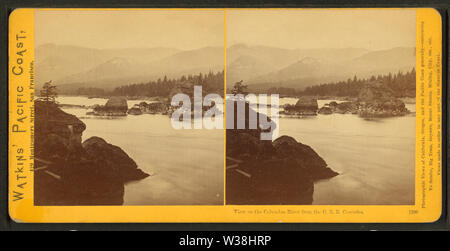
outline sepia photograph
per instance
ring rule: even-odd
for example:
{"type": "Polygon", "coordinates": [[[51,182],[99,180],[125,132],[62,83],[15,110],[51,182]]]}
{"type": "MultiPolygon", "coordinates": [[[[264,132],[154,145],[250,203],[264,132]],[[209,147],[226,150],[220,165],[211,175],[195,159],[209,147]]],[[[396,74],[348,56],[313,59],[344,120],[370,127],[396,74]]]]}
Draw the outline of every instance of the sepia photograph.
{"type": "MultiPolygon", "coordinates": [[[[371,7],[315,8],[273,7],[253,5],[242,8],[215,4],[198,7],[168,4],[166,9],[124,5],[120,8],[12,8],[8,18],[8,100],[8,170],[7,218],[9,223],[57,223],[66,229],[65,223],[157,223],[156,229],[167,223],[196,225],[275,223],[314,226],[319,223],[325,228],[342,223],[352,223],[357,230],[368,225],[434,223],[444,222],[446,182],[444,129],[446,100],[445,91],[445,11],[430,7],[403,8],[371,7]]],[[[172,239],[180,246],[207,246],[238,246],[265,240],[269,244],[271,236],[236,234],[217,238],[189,234],[172,239]]]]}
{"type": "MultiPolygon", "coordinates": [[[[200,94],[215,93],[216,121],[223,121],[223,104],[219,101],[224,95],[224,10],[218,10],[51,10],[38,10],[34,12],[35,40],[35,75],[36,89],[35,112],[35,150],[34,201],[36,205],[224,205],[224,131],[203,129],[191,130],[178,130],[173,125],[173,114],[179,112],[171,101],[175,94],[193,97],[195,85],[200,94]]],[[[196,119],[195,113],[188,118],[196,119]]]]}
{"type": "Polygon", "coordinates": [[[372,9],[258,9],[196,10],[192,9],[124,10],[42,10],[34,12],[35,78],[36,85],[34,143],[34,205],[308,205],[415,205],[416,86],[416,10],[372,9]]]}
{"type": "Polygon", "coordinates": [[[265,128],[259,127],[249,128],[250,118],[245,121],[246,130],[228,126],[229,108],[227,99],[226,168],[226,204],[234,205],[413,205],[415,201],[415,160],[416,54],[416,10],[396,9],[318,9],[231,9],[226,12],[227,28],[227,63],[226,68],[227,94],[242,94],[240,101],[246,114],[257,113],[271,118],[276,131],[271,140],[263,140],[259,137],[265,128]],[[253,99],[247,98],[253,93],[253,99]],[[261,94],[267,95],[261,100],[261,94]]]}

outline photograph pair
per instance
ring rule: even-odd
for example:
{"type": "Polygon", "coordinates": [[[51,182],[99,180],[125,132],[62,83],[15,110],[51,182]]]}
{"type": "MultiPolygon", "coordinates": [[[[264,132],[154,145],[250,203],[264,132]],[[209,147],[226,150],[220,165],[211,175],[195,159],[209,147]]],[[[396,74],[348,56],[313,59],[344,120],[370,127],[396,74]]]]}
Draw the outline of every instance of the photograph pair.
{"type": "Polygon", "coordinates": [[[416,88],[416,10],[406,9],[114,9],[105,10],[36,9],[34,13],[34,78],[35,83],[34,122],[34,204],[38,206],[138,205],[415,205],[416,88]]]}

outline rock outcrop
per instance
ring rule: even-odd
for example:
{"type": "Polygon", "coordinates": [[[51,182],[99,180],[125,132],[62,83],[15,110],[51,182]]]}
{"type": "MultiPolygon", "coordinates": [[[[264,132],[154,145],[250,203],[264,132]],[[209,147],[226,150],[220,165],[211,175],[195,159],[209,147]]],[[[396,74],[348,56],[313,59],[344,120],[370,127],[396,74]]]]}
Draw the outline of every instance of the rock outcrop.
{"type": "Polygon", "coordinates": [[[143,179],[149,175],[138,169],[136,163],[120,148],[110,144],[98,137],[92,137],[82,143],[81,136],[86,127],[84,123],[75,116],[64,112],[55,105],[36,101],[35,106],[35,200],[35,205],[123,205],[124,185],[128,181],[143,179]]]}
{"type": "Polygon", "coordinates": [[[161,102],[156,102],[148,103],[142,102],[140,105],[141,109],[143,109],[145,113],[154,114],[161,114],[165,115],[167,114],[169,109],[169,105],[167,103],[161,102]]]}
{"type": "Polygon", "coordinates": [[[167,115],[169,111],[169,104],[168,104],[164,102],[155,102],[147,103],[143,101],[138,104],[134,105],[133,107],[128,110],[128,114],[134,115],[149,114],[158,114],[167,115]]]}
{"type": "Polygon", "coordinates": [[[373,117],[383,117],[402,116],[408,114],[409,112],[402,100],[395,98],[393,91],[381,83],[374,82],[367,84],[362,87],[357,99],[353,101],[349,101],[338,103],[333,101],[323,107],[319,111],[320,114],[328,114],[332,113],[349,114],[358,114],[359,116],[368,118],[373,117]]]}
{"type": "Polygon", "coordinates": [[[333,113],[333,111],[330,107],[324,106],[325,107],[321,107],[318,111],[318,114],[321,114],[328,115],[333,113]]]}
{"type": "Polygon", "coordinates": [[[134,160],[129,157],[120,147],[107,143],[104,139],[94,136],[84,141],[82,145],[88,156],[93,160],[100,166],[100,165],[115,179],[120,179],[124,182],[127,182],[135,180],[139,180],[148,177],[149,175],[140,170],[134,160]]]}
{"type": "MultiPolygon", "coordinates": [[[[265,205],[276,204],[292,205],[311,204],[313,200],[314,181],[333,177],[339,175],[329,168],[326,163],[311,147],[297,142],[293,137],[283,136],[273,141],[260,139],[261,128],[253,129],[248,129],[248,117],[245,129],[227,129],[226,138],[227,168],[226,175],[226,198],[227,204],[265,205]]],[[[246,114],[253,111],[246,104],[246,114]]]]}
{"type": "Polygon", "coordinates": [[[356,102],[346,101],[347,102],[342,102],[335,105],[337,106],[333,106],[333,109],[335,113],[346,114],[358,114],[359,104],[360,103],[356,102]]]}
{"type": "Polygon", "coordinates": [[[359,111],[359,115],[362,117],[384,117],[403,116],[409,113],[408,109],[406,108],[404,103],[400,100],[396,99],[389,100],[381,100],[363,103],[359,111]]]}
{"type": "Polygon", "coordinates": [[[296,141],[295,139],[289,136],[282,136],[274,140],[273,145],[276,150],[277,157],[282,158],[293,158],[299,167],[300,167],[306,171],[314,181],[331,178],[339,174],[338,173],[329,168],[325,160],[321,157],[309,146],[296,141]]]}
{"type": "Polygon", "coordinates": [[[409,113],[408,109],[405,106],[404,102],[399,99],[395,98],[393,91],[381,83],[375,83],[377,82],[365,85],[360,92],[358,98],[358,103],[360,104],[359,115],[363,117],[384,117],[401,116],[405,115],[409,113]]]}
{"type": "Polygon", "coordinates": [[[136,105],[134,106],[127,111],[128,114],[135,115],[139,115],[143,114],[143,112],[139,105],[136,105]]]}
{"type": "Polygon", "coordinates": [[[93,107],[93,115],[106,116],[124,116],[127,114],[128,108],[127,100],[125,98],[119,97],[111,97],[104,106],[98,105],[93,107]]]}
{"type": "Polygon", "coordinates": [[[287,115],[304,116],[312,116],[317,115],[318,107],[317,99],[316,98],[308,97],[301,97],[297,102],[295,105],[290,105],[288,104],[284,106],[284,109],[283,114],[287,115]]]}

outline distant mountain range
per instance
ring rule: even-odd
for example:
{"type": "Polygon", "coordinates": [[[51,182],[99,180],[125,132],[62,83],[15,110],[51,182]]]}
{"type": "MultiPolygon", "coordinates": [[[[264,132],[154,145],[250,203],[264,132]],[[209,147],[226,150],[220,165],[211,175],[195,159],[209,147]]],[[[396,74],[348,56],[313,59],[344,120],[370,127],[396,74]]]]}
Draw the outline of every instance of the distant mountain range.
{"type": "MultiPolygon", "coordinates": [[[[36,48],[36,84],[39,89],[45,81],[51,80],[64,92],[76,90],[81,87],[96,87],[109,90],[119,86],[133,83],[146,82],[164,77],[175,78],[185,75],[221,71],[224,67],[224,49],[220,47],[206,47],[194,50],[180,50],[173,48],[146,48],[108,49],[102,50],[73,46],[46,44],[36,48]]],[[[395,48],[388,50],[374,51],[358,48],[330,49],[286,49],[263,46],[248,46],[244,44],[237,44],[227,48],[227,81],[229,85],[240,80],[254,87],[266,87],[277,86],[300,88],[329,81],[337,81],[347,79],[356,75],[360,78],[373,75],[410,70],[415,66],[415,48],[395,48]]]]}
{"type": "Polygon", "coordinates": [[[233,83],[243,79],[251,88],[288,87],[302,89],[306,87],[326,82],[346,80],[355,76],[362,78],[369,77],[373,75],[385,74],[390,72],[395,73],[399,71],[410,71],[415,65],[416,61],[415,52],[415,48],[408,48],[400,47],[387,50],[371,51],[365,49],[355,48],[333,49],[316,49],[304,50],[300,49],[288,50],[275,48],[255,47],[250,47],[243,45],[237,45],[229,48],[227,52],[227,83],[233,83]]]}
{"type": "Polygon", "coordinates": [[[119,86],[133,83],[146,82],[167,76],[169,78],[175,78],[183,75],[213,72],[224,70],[224,49],[217,47],[207,47],[196,50],[186,51],[170,48],[153,48],[113,49],[103,50],[72,46],[47,44],[37,47],[36,52],[36,85],[39,89],[45,81],[52,80],[59,90],[64,92],[76,90],[81,87],[95,87],[109,90],[119,86]]]}

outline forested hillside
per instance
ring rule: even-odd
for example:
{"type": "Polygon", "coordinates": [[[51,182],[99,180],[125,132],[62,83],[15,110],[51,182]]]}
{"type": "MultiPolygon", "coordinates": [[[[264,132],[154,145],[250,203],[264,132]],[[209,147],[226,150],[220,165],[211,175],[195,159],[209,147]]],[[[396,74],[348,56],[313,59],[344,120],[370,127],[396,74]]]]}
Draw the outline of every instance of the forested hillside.
{"type": "Polygon", "coordinates": [[[410,71],[405,73],[399,72],[397,74],[393,74],[373,76],[367,79],[359,79],[355,76],[353,79],[349,79],[346,81],[342,81],[323,84],[315,86],[311,86],[300,92],[296,93],[300,95],[323,96],[355,97],[357,96],[364,84],[376,81],[383,83],[392,90],[397,97],[415,97],[416,85],[416,73],[414,68],[410,71]]]}
{"type": "Polygon", "coordinates": [[[204,92],[212,93],[223,94],[224,78],[224,71],[215,73],[211,72],[207,74],[201,74],[184,76],[174,79],[170,79],[166,77],[157,80],[144,83],[126,85],[118,87],[109,92],[99,88],[79,88],[77,92],[78,95],[103,96],[117,96],[140,97],[167,97],[175,87],[188,83],[202,86],[204,92]]]}

